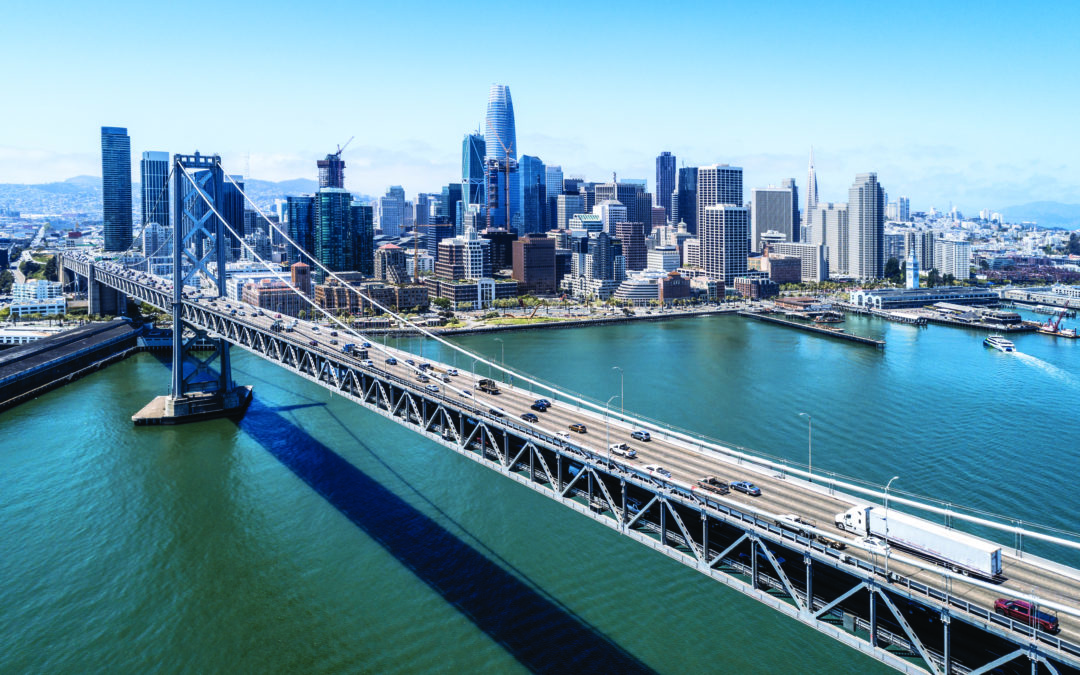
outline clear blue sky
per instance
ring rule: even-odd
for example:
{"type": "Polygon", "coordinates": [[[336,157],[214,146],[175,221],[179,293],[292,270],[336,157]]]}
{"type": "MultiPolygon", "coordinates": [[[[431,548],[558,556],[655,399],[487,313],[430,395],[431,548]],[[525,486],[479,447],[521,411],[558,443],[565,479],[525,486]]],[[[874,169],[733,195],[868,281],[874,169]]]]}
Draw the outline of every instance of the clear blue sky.
{"type": "Polygon", "coordinates": [[[4,136],[0,140],[0,182],[38,182],[100,172],[99,126],[128,126],[135,158],[143,150],[220,152],[230,172],[274,180],[316,176],[314,161],[354,134],[356,139],[346,152],[348,188],[373,195],[400,183],[411,196],[460,178],[460,138],[482,122],[490,83],[508,83],[515,103],[519,149],[575,175],[607,180],[611,173],[653,180],[655,154],[670,149],[688,166],[724,162],[744,166],[747,189],[795,177],[804,191],[808,149],[815,148],[822,199],[843,201],[856,171],[877,171],[890,196],[909,195],[913,208],[997,208],[1033,200],[1080,201],[1079,93],[1080,3],[955,2],[891,3],[783,2],[621,3],[404,2],[106,3],[7,0],[1,43],[4,136]]]}

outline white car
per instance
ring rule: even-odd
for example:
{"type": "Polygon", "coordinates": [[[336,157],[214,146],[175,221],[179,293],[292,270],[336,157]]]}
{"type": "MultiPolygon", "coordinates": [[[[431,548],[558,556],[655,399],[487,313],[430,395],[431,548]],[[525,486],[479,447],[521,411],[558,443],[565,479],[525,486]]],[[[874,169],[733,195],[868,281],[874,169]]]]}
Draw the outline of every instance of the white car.
{"type": "Polygon", "coordinates": [[[631,459],[635,459],[637,455],[636,451],[625,443],[616,443],[610,445],[609,448],[610,452],[614,455],[631,459]]]}
{"type": "Polygon", "coordinates": [[[571,441],[571,437],[569,433],[560,431],[561,432],[555,432],[555,436],[567,442],[571,441]]]}
{"type": "Polygon", "coordinates": [[[860,540],[860,542],[873,553],[882,554],[882,555],[886,553],[888,547],[885,541],[877,537],[866,537],[860,540]]]}
{"type": "Polygon", "coordinates": [[[646,472],[653,476],[657,476],[670,479],[672,477],[670,471],[667,470],[657,465],[646,465],[644,468],[646,472]]]}

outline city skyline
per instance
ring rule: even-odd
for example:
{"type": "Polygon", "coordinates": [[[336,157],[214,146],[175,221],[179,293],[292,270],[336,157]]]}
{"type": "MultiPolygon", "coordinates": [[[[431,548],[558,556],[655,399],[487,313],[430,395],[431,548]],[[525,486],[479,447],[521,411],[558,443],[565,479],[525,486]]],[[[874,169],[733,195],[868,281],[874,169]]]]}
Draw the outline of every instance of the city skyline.
{"type": "MultiPolygon", "coordinates": [[[[959,208],[967,211],[1041,200],[1080,202],[1080,169],[1075,164],[1079,141],[1057,130],[1069,128],[1077,94],[1057,84],[1067,80],[1078,49],[1066,32],[1080,14],[1076,7],[1055,7],[1035,15],[1020,8],[959,5],[897,15],[880,7],[851,16],[835,5],[811,9],[790,2],[762,8],[674,8],[666,26],[687,38],[686,44],[712,45],[711,20],[721,13],[747,29],[725,38],[725,49],[747,56],[723,76],[751,102],[737,107],[724,102],[721,79],[671,53],[669,59],[617,48],[632,36],[651,37],[651,27],[632,12],[613,23],[596,8],[574,9],[584,25],[603,20],[609,28],[582,42],[550,29],[561,9],[532,22],[508,8],[506,21],[515,25],[514,45],[545,37],[544,51],[515,50],[442,83],[431,74],[439,54],[458,48],[453,36],[475,21],[436,6],[421,5],[429,21],[417,24],[413,50],[397,49],[389,36],[371,31],[339,49],[351,86],[337,87],[335,106],[312,107],[304,97],[277,99],[272,107],[252,105],[261,95],[297,78],[316,86],[340,74],[319,69],[315,20],[274,5],[222,8],[222,26],[254,21],[267,28],[288,21],[298,39],[283,51],[258,31],[209,30],[208,42],[221,35],[223,47],[190,54],[193,68],[169,71],[177,89],[204,92],[218,116],[164,105],[123,84],[161,68],[161,62],[131,58],[143,50],[186,34],[187,25],[165,21],[165,8],[117,9],[114,29],[129,39],[114,45],[93,40],[105,18],[71,5],[72,20],[56,27],[44,11],[25,6],[13,9],[13,24],[28,26],[0,49],[9,61],[26,64],[8,77],[21,102],[9,110],[10,126],[20,131],[0,145],[0,182],[38,183],[98,173],[99,160],[92,137],[99,126],[126,126],[135,151],[219,152],[228,171],[267,181],[311,177],[311,165],[353,135],[358,136],[343,156],[351,169],[345,188],[377,197],[390,185],[402,184],[409,195],[434,191],[459,174],[461,139],[484,125],[484,93],[496,82],[514,91],[519,156],[527,154],[594,181],[612,174],[654,181],[656,155],[670,150],[681,167],[728,163],[745,168],[747,188],[776,184],[793,175],[802,187],[810,145],[814,146],[822,201],[841,201],[856,173],[876,172],[890,195],[910,195],[915,210],[959,208]],[[626,67],[678,94],[672,104],[629,108],[611,103],[624,98],[619,85],[597,78],[550,74],[611,60],[611,53],[626,67]],[[47,24],[56,45],[27,62],[28,37],[47,24]],[[236,72],[200,66],[236,61],[249,87],[234,87],[236,72]],[[852,81],[879,83],[880,96],[861,95],[847,85],[852,81]],[[404,96],[422,78],[427,105],[404,96]],[[768,54],[757,49],[766,24],[774,28],[768,54]],[[49,105],[58,90],[80,105],[49,105]],[[103,66],[114,61],[124,64],[123,76],[103,66]],[[847,40],[817,40],[825,32],[847,40]],[[380,91],[380,105],[363,105],[380,91]]],[[[402,16],[400,8],[341,9],[343,22],[367,26],[402,16]]]]}

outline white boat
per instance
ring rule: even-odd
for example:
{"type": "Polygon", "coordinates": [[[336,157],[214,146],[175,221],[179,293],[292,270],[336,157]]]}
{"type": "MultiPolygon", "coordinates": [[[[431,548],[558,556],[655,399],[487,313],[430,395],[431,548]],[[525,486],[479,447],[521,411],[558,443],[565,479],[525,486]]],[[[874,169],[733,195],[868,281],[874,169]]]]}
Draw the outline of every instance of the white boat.
{"type": "Polygon", "coordinates": [[[1013,342],[1000,335],[992,335],[985,338],[984,345],[988,346],[1003,352],[1015,352],[1015,346],[1013,342]]]}

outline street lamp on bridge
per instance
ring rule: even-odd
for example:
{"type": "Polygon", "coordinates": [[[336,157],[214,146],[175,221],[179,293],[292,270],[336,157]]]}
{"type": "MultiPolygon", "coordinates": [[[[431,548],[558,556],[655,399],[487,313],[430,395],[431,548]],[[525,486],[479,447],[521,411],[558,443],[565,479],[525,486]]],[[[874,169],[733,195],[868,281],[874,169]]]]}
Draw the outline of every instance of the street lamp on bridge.
{"type": "Polygon", "coordinates": [[[609,407],[611,402],[614,398],[619,397],[621,402],[621,396],[617,394],[610,397],[605,404],[605,425],[606,435],[607,457],[610,465],[611,458],[610,429],[609,418],[609,407]]]}
{"type": "Polygon", "coordinates": [[[812,475],[812,418],[810,414],[805,412],[800,412],[798,416],[805,416],[808,420],[808,473],[810,482],[813,482],[812,475]]]}
{"type": "Polygon", "coordinates": [[[889,504],[888,500],[889,490],[892,482],[899,478],[899,476],[893,476],[887,483],[884,490],[884,505],[885,511],[884,515],[885,535],[885,570],[886,580],[889,576],[889,557],[891,550],[891,546],[889,538],[888,515],[889,504]]]}
{"type": "Polygon", "coordinates": [[[620,375],[620,392],[619,396],[620,400],[620,410],[622,414],[625,408],[624,391],[624,372],[622,368],[618,366],[613,366],[612,370],[618,370],[620,375]]]}

